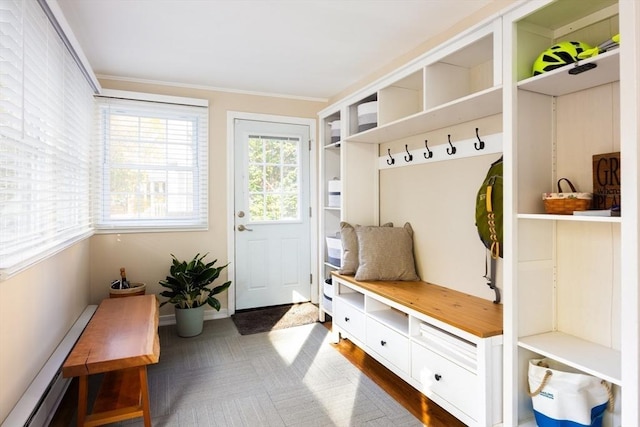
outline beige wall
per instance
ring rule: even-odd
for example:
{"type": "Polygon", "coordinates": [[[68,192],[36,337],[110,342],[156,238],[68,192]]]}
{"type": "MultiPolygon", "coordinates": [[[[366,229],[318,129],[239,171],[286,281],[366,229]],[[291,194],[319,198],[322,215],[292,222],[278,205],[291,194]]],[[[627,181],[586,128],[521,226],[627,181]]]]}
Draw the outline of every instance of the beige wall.
{"type": "MultiPolygon", "coordinates": [[[[168,274],[172,254],[181,259],[190,259],[197,253],[209,253],[209,260],[218,259],[218,266],[227,262],[227,199],[233,183],[227,181],[227,111],[234,111],[317,119],[317,112],[327,105],[323,102],[300,100],[197,89],[145,84],[111,80],[100,80],[103,88],[207,99],[210,111],[209,128],[209,230],[201,232],[112,234],[94,235],[91,240],[91,300],[95,303],[108,295],[108,283],[119,276],[119,268],[125,266],[129,280],[147,283],[147,293],[159,293],[163,288],[157,283],[168,274]]],[[[166,305],[161,308],[161,316],[173,314],[173,307],[166,305]]],[[[223,308],[227,308],[227,293],[219,295],[223,308]]],[[[217,283],[222,283],[227,276],[225,271],[217,283]]],[[[210,315],[217,315],[214,310],[210,315]]]]}
{"type": "Polygon", "coordinates": [[[41,262],[6,281],[0,283],[0,421],[4,419],[19,399],[78,317],[89,303],[89,241],[85,240],[41,262]]]}

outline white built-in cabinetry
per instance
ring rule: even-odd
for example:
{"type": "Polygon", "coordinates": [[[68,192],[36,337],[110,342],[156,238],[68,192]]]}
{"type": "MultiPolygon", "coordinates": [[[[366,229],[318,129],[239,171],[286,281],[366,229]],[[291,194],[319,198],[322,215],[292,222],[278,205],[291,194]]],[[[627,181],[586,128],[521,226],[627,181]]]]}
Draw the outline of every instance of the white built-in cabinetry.
{"type": "Polygon", "coordinates": [[[334,328],[342,337],[350,339],[404,380],[446,409],[467,425],[480,426],[496,425],[501,421],[502,329],[502,307],[489,301],[423,282],[357,282],[348,276],[334,276],[334,328]]]}
{"type": "MultiPolygon", "coordinates": [[[[338,232],[340,220],[363,224],[378,224],[378,169],[388,153],[404,166],[403,153],[379,150],[379,145],[432,131],[502,113],[502,145],[505,165],[504,260],[503,280],[504,330],[503,386],[503,408],[503,426],[533,425],[533,413],[527,391],[527,360],[538,357],[549,357],[574,369],[613,383],[616,409],[604,418],[605,427],[640,426],[638,259],[638,81],[640,5],[632,0],[543,0],[517,2],[493,17],[321,112],[321,136],[327,132],[327,124],[338,116],[342,121],[340,148],[326,144],[321,157],[322,184],[335,175],[342,179],[342,208],[324,208],[320,226],[321,237],[338,232]],[[622,156],[622,217],[576,217],[545,214],[541,194],[555,189],[558,178],[567,177],[582,191],[592,191],[592,155],[620,151],[622,156]],[[581,74],[569,74],[566,67],[531,78],[531,67],[538,54],[559,40],[576,40],[596,45],[621,32],[622,48],[580,62],[598,65],[581,74]],[[378,100],[378,127],[357,133],[357,104],[378,100]]],[[[354,312],[354,327],[366,328],[367,322],[380,322],[370,310],[377,311],[378,303],[361,295],[345,295],[333,289],[338,305],[354,312]]],[[[390,328],[410,345],[412,341],[412,316],[390,328]]],[[[333,267],[327,266],[323,257],[321,275],[328,277],[333,267]]],[[[389,364],[403,372],[407,362],[395,361],[389,364]]],[[[425,353],[418,356],[427,364],[438,364],[425,353]]],[[[361,343],[366,348],[371,345],[365,338],[361,343]]],[[[322,240],[321,254],[327,254],[322,240]]]]}
{"type": "MultiPolygon", "coordinates": [[[[505,389],[505,401],[509,402],[506,420],[509,425],[533,425],[531,403],[527,395],[527,360],[538,357],[548,357],[578,371],[593,375],[614,384],[615,410],[605,415],[604,426],[637,425],[639,421],[623,424],[621,414],[630,409],[621,405],[622,397],[627,391],[623,385],[621,342],[624,330],[621,314],[622,300],[627,293],[621,261],[626,255],[621,250],[621,223],[638,219],[622,213],[622,217],[589,217],[544,214],[541,192],[555,191],[557,179],[568,177],[580,191],[592,192],[592,155],[621,151],[622,160],[627,155],[621,142],[620,65],[621,48],[580,62],[596,64],[596,68],[577,74],[568,73],[572,66],[531,77],[532,64],[541,51],[559,41],[574,40],[596,46],[620,32],[618,1],[600,1],[578,2],[565,0],[524,5],[505,16],[505,44],[514,67],[505,66],[506,81],[514,82],[507,92],[504,122],[505,133],[514,141],[505,159],[512,165],[512,228],[509,233],[512,258],[508,265],[507,282],[511,285],[504,303],[510,315],[505,317],[506,342],[511,343],[504,368],[513,374],[505,389]]],[[[622,182],[623,198],[629,188],[637,190],[637,182],[622,182]]],[[[624,167],[637,167],[637,161],[628,159],[624,167]]]]}

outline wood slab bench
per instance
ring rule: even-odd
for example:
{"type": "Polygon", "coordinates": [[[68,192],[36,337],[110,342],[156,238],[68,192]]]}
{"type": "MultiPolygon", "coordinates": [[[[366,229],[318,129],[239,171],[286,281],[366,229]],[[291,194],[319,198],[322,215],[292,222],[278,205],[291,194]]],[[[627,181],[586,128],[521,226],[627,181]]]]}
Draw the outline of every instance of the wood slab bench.
{"type": "Polygon", "coordinates": [[[147,377],[147,365],[157,363],[159,359],[160,349],[158,332],[159,312],[159,303],[155,295],[144,295],[124,298],[106,299],[101,303],[63,365],[63,376],[68,377],[79,376],[78,426],[97,426],[132,418],[143,417],[145,427],[151,427],[147,377]],[[88,377],[93,374],[104,374],[98,395],[91,414],[87,415],[88,403],[88,377]]]}

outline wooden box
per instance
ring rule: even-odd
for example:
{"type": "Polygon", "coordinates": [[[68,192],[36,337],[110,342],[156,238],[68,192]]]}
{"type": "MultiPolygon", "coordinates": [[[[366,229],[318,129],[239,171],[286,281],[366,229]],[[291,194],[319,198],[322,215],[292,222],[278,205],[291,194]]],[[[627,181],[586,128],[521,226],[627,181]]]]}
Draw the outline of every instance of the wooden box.
{"type": "Polygon", "coordinates": [[[621,205],[620,182],[620,152],[593,155],[593,196],[592,209],[600,210],[609,209],[613,207],[618,207],[621,205]]]}

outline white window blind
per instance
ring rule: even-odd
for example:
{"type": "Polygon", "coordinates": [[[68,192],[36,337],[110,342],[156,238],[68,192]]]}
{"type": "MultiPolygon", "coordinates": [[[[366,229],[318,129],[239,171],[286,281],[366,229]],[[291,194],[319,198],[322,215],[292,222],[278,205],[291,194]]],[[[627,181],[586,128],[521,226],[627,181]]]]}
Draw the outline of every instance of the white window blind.
{"type": "Polygon", "coordinates": [[[0,5],[0,277],[5,278],[33,263],[91,234],[92,230],[90,206],[90,172],[89,168],[93,102],[93,92],[83,74],[37,2],[1,0],[0,5]]]}
{"type": "Polygon", "coordinates": [[[152,231],[190,229],[207,229],[208,222],[208,108],[204,106],[185,105],[172,103],[105,97],[97,97],[97,117],[100,158],[99,197],[97,201],[95,225],[97,230],[136,231],[152,231]]]}

